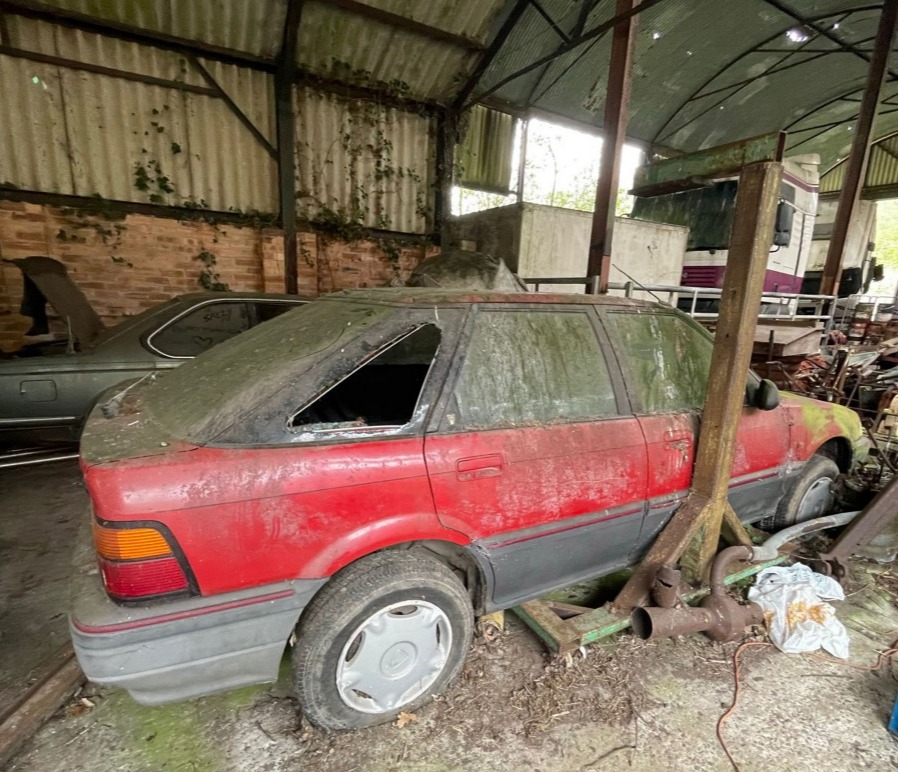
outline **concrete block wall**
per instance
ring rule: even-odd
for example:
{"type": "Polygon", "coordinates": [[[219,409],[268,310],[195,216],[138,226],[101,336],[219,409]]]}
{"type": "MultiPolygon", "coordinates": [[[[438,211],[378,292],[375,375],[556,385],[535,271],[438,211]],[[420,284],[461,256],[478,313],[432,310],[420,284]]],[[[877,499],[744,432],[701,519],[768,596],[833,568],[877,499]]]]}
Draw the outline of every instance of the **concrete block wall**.
{"type": "MultiPolygon", "coordinates": [[[[201,273],[214,274],[234,291],[284,292],[284,239],[280,229],[169,219],[136,214],[121,216],[111,213],[55,207],[12,201],[0,201],[0,258],[9,259],[45,254],[61,261],[108,326],[179,294],[203,290],[199,283],[201,273]],[[205,265],[197,256],[214,256],[214,265],[205,265]]],[[[299,294],[312,296],[340,289],[402,284],[416,264],[436,250],[421,243],[390,241],[342,242],[312,231],[300,233],[298,246],[299,294]]],[[[31,320],[18,314],[22,293],[21,273],[17,267],[0,262],[0,350],[11,351],[19,347],[31,320]]]]}

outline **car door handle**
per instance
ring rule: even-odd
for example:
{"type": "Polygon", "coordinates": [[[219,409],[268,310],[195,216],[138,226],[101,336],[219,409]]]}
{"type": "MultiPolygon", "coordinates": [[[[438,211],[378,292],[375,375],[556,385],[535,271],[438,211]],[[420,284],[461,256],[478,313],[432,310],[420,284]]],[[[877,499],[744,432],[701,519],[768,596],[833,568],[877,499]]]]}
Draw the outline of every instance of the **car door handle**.
{"type": "Polygon", "coordinates": [[[483,456],[460,459],[456,464],[456,473],[458,480],[465,481],[498,476],[502,474],[504,466],[504,460],[501,454],[492,454],[483,456]]]}

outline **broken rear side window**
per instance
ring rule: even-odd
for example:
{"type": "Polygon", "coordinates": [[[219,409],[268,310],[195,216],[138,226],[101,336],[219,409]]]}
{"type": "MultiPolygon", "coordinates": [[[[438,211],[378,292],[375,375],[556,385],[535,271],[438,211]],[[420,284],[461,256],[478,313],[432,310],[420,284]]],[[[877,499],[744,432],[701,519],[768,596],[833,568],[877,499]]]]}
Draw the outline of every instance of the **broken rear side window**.
{"type": "Polygon", "coordinates": [[[455,421],[468,428],[508,426],[537,422],[588,420],[617,414],[617,407],[606,362],[590,318],[584,312],[492,311],[478,311],[463,367],[454,394],[457,413],[455,421]]]}
{"type": "Polygon", "coordinates": [[[394,340],[355,370],[295,414],[289,422],[289,428],[299,432],[321,432],[363,430],[369,428],[397,428],[408,424],[413,418],[426,377],[439,348],[441,337],[440,331],[435,325],[429,324],[417,328],[394,340]]]}

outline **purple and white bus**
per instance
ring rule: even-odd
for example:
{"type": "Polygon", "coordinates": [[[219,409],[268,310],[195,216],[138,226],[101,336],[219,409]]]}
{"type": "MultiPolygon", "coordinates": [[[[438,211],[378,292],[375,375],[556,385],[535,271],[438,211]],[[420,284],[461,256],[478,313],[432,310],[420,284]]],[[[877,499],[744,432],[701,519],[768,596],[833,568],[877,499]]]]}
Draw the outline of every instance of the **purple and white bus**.
{"type": "MultiPolygon", "coordinates": [[[[716,180],[701,188],[649,198],[636,198],[632,218],[689,226],[690,233],[684,258],[681,282],[682,286],[722,288],[728,255],[728,247],[738,185],[738,178],[716,180]]],[[[799,293],[811,250],[818,199],[819,155],[804,155],[785,159],[779,204],[764,286],[764,292],[799,293]]]]}

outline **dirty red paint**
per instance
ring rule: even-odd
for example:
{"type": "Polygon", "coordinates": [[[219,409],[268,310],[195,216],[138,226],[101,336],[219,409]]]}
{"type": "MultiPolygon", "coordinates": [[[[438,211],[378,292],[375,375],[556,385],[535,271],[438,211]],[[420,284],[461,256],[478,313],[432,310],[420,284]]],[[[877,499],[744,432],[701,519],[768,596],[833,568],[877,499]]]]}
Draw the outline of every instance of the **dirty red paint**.
{"type": "Polygon", "coordinates": [[[436,517],[419,437],[352,444],[350,457],[345,445],[293,448],[220,449],[202,448],[142,460],[136,459],[86,468],[86,480],[97,516],[108,521],[150,520],[167,526],[184,551],[203,595],[289,579],[326,577],[361,555],[397,543],[429,537],[462,544],[466,539],[442,527],[436,517]]]}
{"type": "MultiPolygon", "coordinates": [[[[697,417],[687,414],[618,418],[603,421],[478,432],[318,446],[237,449],[176,447],[167,454],[84,467],[96,516],[109,521],[150,521],[165,524],[184,551],[202,594],[207,595],[289,579],[326,577],[364,554],[392,545],[426,538],[460,544],[527,529],[685,491],[690,484],[697,417]]],[[[804,461],[827,440],[846,436],[824,404],[814,403],[822,421],[815,427],[802,420],[802,407],[786,396],[778,410],[744,410],[733,477],[769,472],[787,463],[804,461]]]]}

